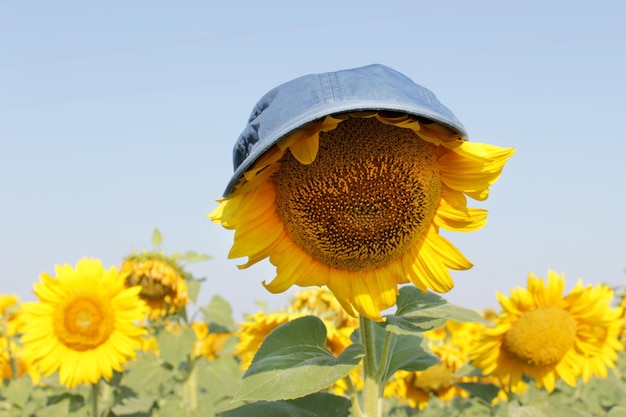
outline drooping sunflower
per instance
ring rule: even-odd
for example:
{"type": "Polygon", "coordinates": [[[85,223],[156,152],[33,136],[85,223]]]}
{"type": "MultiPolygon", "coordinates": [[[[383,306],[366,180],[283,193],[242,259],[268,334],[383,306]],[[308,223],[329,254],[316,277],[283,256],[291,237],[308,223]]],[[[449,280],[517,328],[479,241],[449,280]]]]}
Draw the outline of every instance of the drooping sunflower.
{"type": "Polygon", "coordinates": [[[506,161],[515,150],[466,141],[462,125],[430,92],[387,67],[375,65],[356,69],[302,77],[273,90],[259,102],[234,150],[235,174],[218,206],[208,217],[236,233],[229,258],[248,257],[243,269],[267,257],[276,268],[277,276],[264,286],[271,292],[280,293],[293,286],[327,286],[348,313],[381,321],[381,312],[395,304],[399,284],[412,283],[424,291],[428,288],[438,292],[448,292],[454,284],[448,270],[463,270],[473,266],[462,253],[438,232],[440,228],[452,231],[474,231],[485,225],[487,210],[467,207],[467,196],[480,201],[487,199],[489,186],[497,180],[506,161]]]}
{"type": "Polygon", "coordinates": [[[174,260],[160,253],[145,251],[139,254],[130,255],[125,258],[121,266],[121,272],[127,275],[126,286],[141,286],[140,297],[149,305],[149,319],[154,320],[175,313],[183,309],[189,302],[185,278],[186,274],[181,266],[174,260]]]}
{"type": "Polygon", "coordinates": [[[125,275],[120,274],[114,266],[106,270],[99,260],[84,258],[77,263],[75,269],[70,265],[59,265],[55,266],[56,278],[44,272],[40,277],[41,282],[34,284],[34,292],[40,301],[23,303],[23,355],[46,376],[58,370],[61,383],[69,387],[82,383],[96,383],[102,378],[109,380],[115,371],[122,371],[122,365],[135,357],[135,350],[141,348],[143,329],[137,324],[146,317],[146,304],[138,297],[140,287],[125,288],[125,275]]]}
{"type": "Polygon", "coordinates": [[[511,377],[511,385],[516,386],[525,374],[534,379],[538,387],[543,387],[549,392],[554,391],[556,379],[561,379],[570,386],[575,386],[577,378],[582,375],[585,382],[593,376],[607,377],[607,367],[613,368],[618,357],[617,352],[623,348],[619,340],[622,309],[610,307],[613,291],[605,285],[584,286],[580,280],[571,292],[564,296],[565,277],[549,270],[547,281],[529,274],[527,288],[518,288],[511,291],[511,298],[498,292],[497,297],[503,311],[496,321],[496,326],[485,330],[484,335],[471,355],[474,367],[481,368],[484,374],[491,374],[497,377],[511,377]]]}

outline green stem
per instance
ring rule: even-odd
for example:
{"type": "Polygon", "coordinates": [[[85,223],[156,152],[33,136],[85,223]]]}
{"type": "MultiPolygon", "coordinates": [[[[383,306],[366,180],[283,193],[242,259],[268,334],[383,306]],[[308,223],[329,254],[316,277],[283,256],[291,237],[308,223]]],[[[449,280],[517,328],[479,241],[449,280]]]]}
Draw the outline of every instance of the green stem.
{"type": "Polygon", "coordinates": [[[343,378],[347,385],[351,402],[352,404],[352,408],[353,414],[357,417],[364,417],[362,410],[361,410],[356,389],[349,375],[343,378]]]}
{"type": "Polygon", "coordinates": [[[91,413],[92,417],[98,417],[98,399],[99,385],[99,381],[95,383],[92,383],[92,401],[91,405],[92,407],[92,411],[91,413]]]}
{"type": "Polygon", "coordinates": [[[392,332],[387,331],[384,342],[378,370],[375,376],[377,380],[383,382],[384,377],[387,372],[389,365],[389,354],[391,342],[392,332]]]}
{"type": "Polygon", "coordinates": [[[10,339],[6,338],[7,342],[7,349],[9,357],[9,362],[11,373],[11,379],[16,380],[18,377],[18,364],[16,359],[14,355],[13,356],[12,348],[10,343],[10,339]]]}
{"type": "Polygon", "coordinates": [[[363,392],[364,404],[363,408],[365,417],[381,417],[381,385],[380,381],[376,376],[378,373],[375,346],[374,325],[373,321],[361,316],[360,318],[361,342],[365,347],[364,370],[365,375],[363,392]]]}

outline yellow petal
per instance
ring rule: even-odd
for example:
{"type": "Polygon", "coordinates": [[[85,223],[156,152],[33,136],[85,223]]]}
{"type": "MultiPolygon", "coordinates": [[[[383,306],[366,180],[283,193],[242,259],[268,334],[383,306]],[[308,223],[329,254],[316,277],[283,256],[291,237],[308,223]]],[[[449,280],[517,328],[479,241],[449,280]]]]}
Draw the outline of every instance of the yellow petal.
{"type": "Polygon", "coordinates": [[[467,200],[465,196],[462,192],[450,189],[446,186],[442,187],[440,204],[435,214],[434,221],[436,225],[450,231],[463,232],[467,232],[479,230],[486,224],[487,214],[486,210],[474,208],[467,208],[467,200]]]}
{"type": "Polygon", "coordinates": [[[442,153],[437,162],[441,173],[442,182],[453,190],[460,191],[477,200],[485,200],[488,196],[488,188],[498,179],[507,160],[516,150],[512,148],[503,148],[492,145],[472,142],[461,141],[442,145],[449,150],[442,153]]]}
{"type": "Polygon", "coordinates": [[[295,141],[291,144],[289,148],[293,156],[297,160],[302,164],[307,165],[313,162],[316,158],[319,147],[319,135],[317,133],[307,137],[303,137],[295,141]]]}

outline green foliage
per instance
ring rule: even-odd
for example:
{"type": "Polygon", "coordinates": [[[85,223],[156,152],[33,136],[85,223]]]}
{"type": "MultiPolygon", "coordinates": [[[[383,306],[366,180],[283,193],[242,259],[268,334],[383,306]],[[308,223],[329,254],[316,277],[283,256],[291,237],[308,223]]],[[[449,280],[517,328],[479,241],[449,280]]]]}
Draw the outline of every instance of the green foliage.
{"type": "MultiPolygon", "coordinates": [[[[374,334],[376,350],[376,356],[381,358],[384,344],[387,337],[389,338],[389,354],[390,360],[386,371],[383,377],[383,381],[388,381],[396,371],[401,370],[412,372],[424,370],[439,363],[438,357],[434,355],[426,345],[425,341],[422,335],[418,333],[408,334],[399,334],[388,332],[381,326],[374,326],[374,334]]],[[[357,329],[351,337],[353,341],[358,341],[360,337],[360,333],[357,329]]]]}
{"type": "Polygon", "coordinates": [[[321,320],[312,316],[306,316],[283,324],[275,329],[266,337],[245,375],[236,399],[255,400],[280,400],[296,398],[322,390],[346,375],[358,365],[362,358],[364,351],[363,346],[354,344],[345,349],[337,358],[326,348],[326,328],[321,320]]]}
{"type": "Polygon", "coordinates": [[[261,416],[284,417],[346,417],[350,415],[350,401],[345,398],[326,393],[316,393],[293,400],[277,401],[261,401],[244,405],[238,408],[219,414],[219,417],[240,417],[261,416]]]}
{"type": "Polygon", "coordinates": [[[446,321],[451,320],[459,322],[476,322],[489,324],[475,311],[448,303],[445,299],[431,292],[423,292],[417,288],[412,286],[406,286],[401,288],[397,301],[397,310],[395,314],[386,316],[385,329],[398,334],[412,334],[426,331],[441,327],[446,321]]]}
{"type": "Polygon", "coordinates": [[[153,245],[158,248],[161,244],[163,240],[162,234],[158,228],[155,228],[153,232],[151,240],[153,245]]]}
{"type": "Polygon", "coordinates": [[[169,364],[173,367],[175,367],[180,363],[187,360],[196,340],[196,335],[192,328],[186,326],[177,331],[173,332],[167,331],[160,331],[157,338],[160,354],[164,362],[169,364]]]}
{"type": "MultiPolygon", "coordinates": [[[[362,401],[365,394],[352,390],[341,396],[330,393],[328,388],[344,377],[350,378],[362,363],[366,352],[359,329],[352,334],[352,344],[336,357],[327,347],[327,329],[320,318],[307,316],[290,321],[276,328],[265,338],[247,371],[243,372],[234,347],[239,338],[233,335],[239,328],[233,317],[231,305],[221,296],[214,296],[208,304],[198,309],[199,317],[210,328],[210,333],[223,335],[217,357],[196,357],[194,348],[199,341],[185,314],[169,317],[171,327],[164,322],[152,323],[150,329],[158,344],[158,352],[138,352],[137,357],[108,381],[99,381],[97,398],[99,417],[205,417],[254,417],[258,416],[293,417],[336,417],[363,416],[351,400],[362,401]]],[[[558,380],[553,393],[537,388],[530,379],[527,391],[504,400],[497,385],[478,382],[455,382],[456,386],[466,391],[470,397],[443,401],[433,394],[424,410],[418,411],[408,406],[406,399],[388,398],[383,402],[384,416],[409,417],[417,414],[423,417],[620,417],[626,415],[626,353],[621,352],[616,368],[605,378],[592,379],[573,388],[558,380]]],[[[425,370],[438,363],[439,359],[428,348],[423,332],[440,327],[448,320],[485,323],[478,313],[449,303],[440,296],[409,286],[401,288],[397,303],[397,310],[367,332],[371,337],[374,355],[380,366],[376,375],[382,387],[398,371],[416,372],[425,370]]],[[[69,389],[59,384],[57,375],[53,374],[34,385],[29,376],[3,381],[0,390],[0,417],[91,417],[92,387],[82,385],[69,389]]],[[[480,376],[479,371],[467,365],[453,376],[480,376]]],[[[188,261],[208,259],[194,251],[178,257],[188,261]]],[[[198,293],[201,281],[192,278],[187,281],[191,293],[198,293]]],[[[156,228],[152,241],[157,247],[162,241],[162,235],[156,228]]]]}
{"type": "Polygon", "coordinates": [[[225,299],[218,295],[214,295],[209,304],[200,309],[203,316],[203,321],[208,324],[209,328],[214,332],[232,332],[236,330],[237,326],[232,316],[232,309],[229,303],[225,299]]]}

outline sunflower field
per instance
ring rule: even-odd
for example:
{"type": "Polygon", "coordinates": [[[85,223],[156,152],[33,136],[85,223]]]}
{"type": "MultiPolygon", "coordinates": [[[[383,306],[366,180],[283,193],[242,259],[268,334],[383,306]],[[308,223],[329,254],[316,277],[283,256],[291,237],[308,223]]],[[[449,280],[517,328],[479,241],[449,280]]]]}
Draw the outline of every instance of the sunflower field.
{"type": "Polygon", "coordinates": [[[34,287],[37,302],[20,302],[16,295],[0,295],[0,369],[2,373],[0,416],[121,416],[130,417],[182,416],[364,416],[366,385],[364,343],[371,340],[379,364],[381,416],[601,416],[614,417],[626,415],[626,340],[623,290],[579,282],[567,295],[564,291],[565,277],[549,270],[545,279],[530,274],[526,288],[513,288],[508,295],[497,293],[499,305],[475,312],[446,302],[441,296],[409,286],[401,286],[395,310],[370,327],[348,313],[328,289],[303,289],[280,311],[267,311],[262,308],[240,321],[233,317],[229,302],[218,295],[203,307],[195,304],[202,281],[184,270],[190,262],[209,261],[209,256],[193,252],[169,255],[159,250],[162,235],[155,229],[153,250],[129,255],[117,267],[105,268],[99,260],[83,258],[74,265],[57,265],[54,276],[44,272],[34,287]]]}
{"type": "Polygon", "coordinates": [[[498,304],[479,312],[449,303],[441,295],[455,286],[450,271],[465,271],[474,265],[442,233],[473,232],[486,225],[487,209],[470,207],[468,201],[484,201],[515,149],[468,141],[465,128],[430,91],[387,66],[377,65],[300,77],[274,88],[259,100],[233,150],[234,173],[222,197],[207,217],[235,234],[228,258],[244,258],[243,269],[268,260],[275,268],[275,278],[262,284],[270,293],[282,293],[295,286],[303,288],[278,312],[262,309],[241,319],[234,317],[228,301],[216,295],[207,305],[196,305],[202,281],[187,271],[190,262],[208,261],[210,256],[192,251],[168,254],[160,249],[162,237],[157,228],[152,237],[153,249],[127,255],[118,266],[104,266],[99,259],[82,258],[73,265],[56,265],[53,274],[43,272],[33,287],[37,301],[22,302],[8,293],[0,297],[0,367],[2,374],[0,417],[24,416],[159,417],[172,416],[380,417],[385,416],[613,417],[626,416],[625,289],[578,281],[567,293],[565,275],[549,270],[545,276],[528,275],[527,286],[496,293],[498,304]]]}

